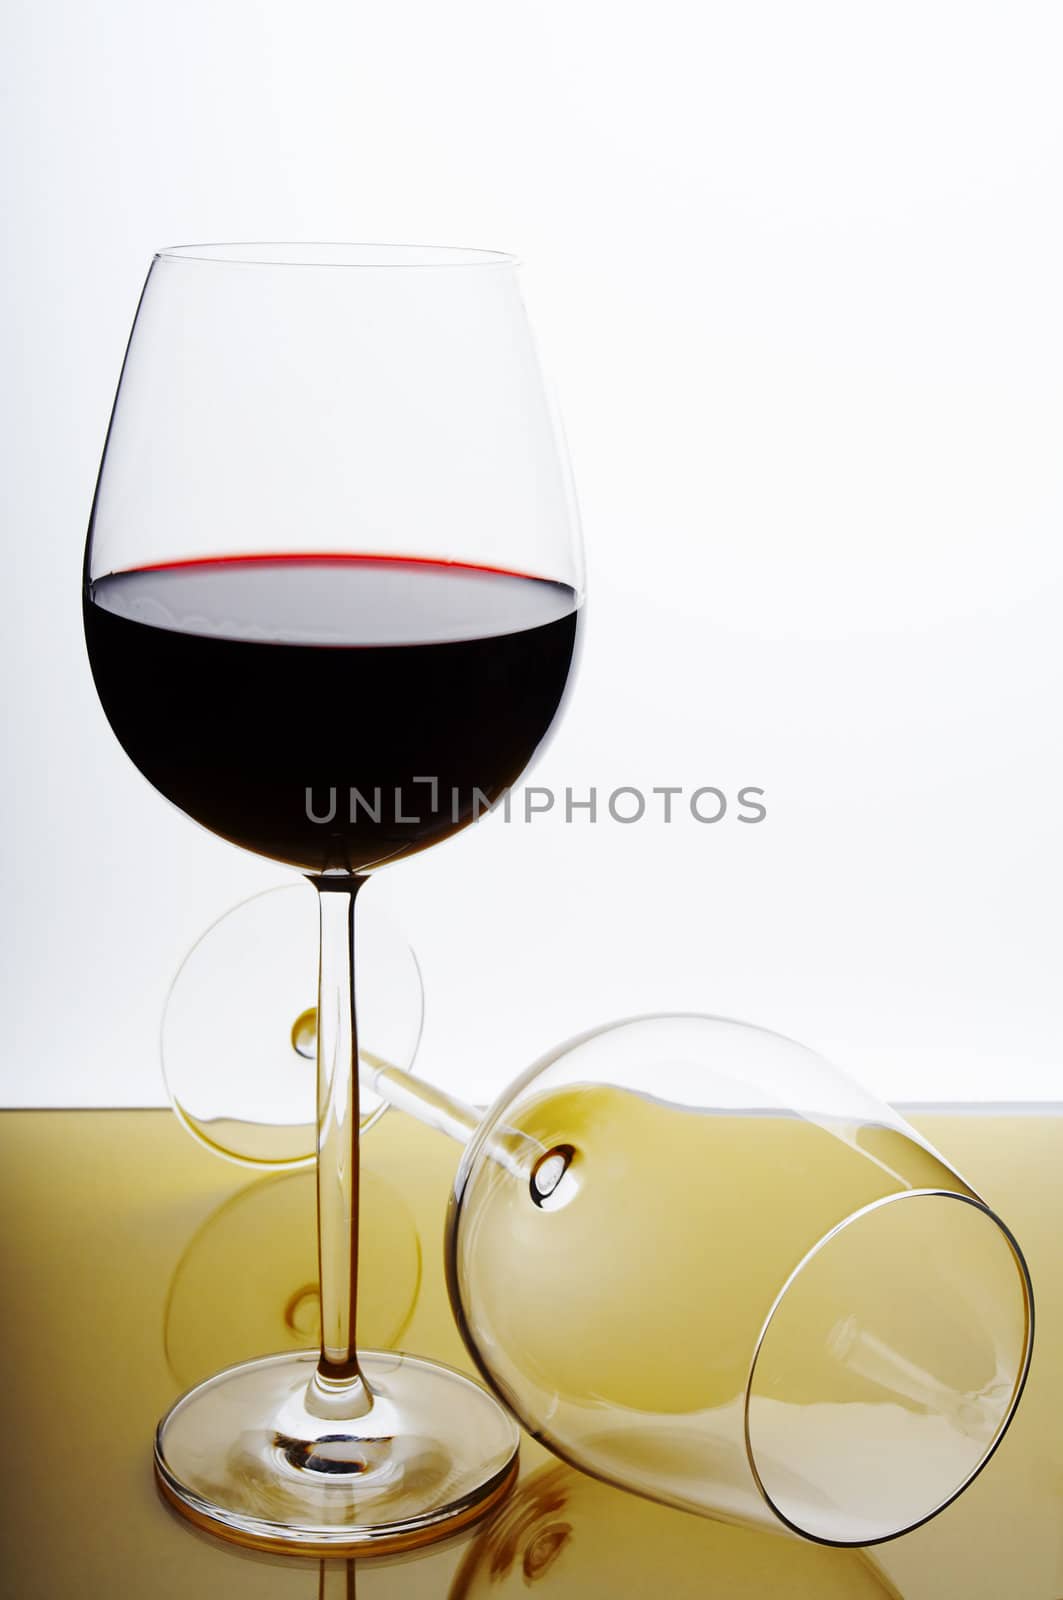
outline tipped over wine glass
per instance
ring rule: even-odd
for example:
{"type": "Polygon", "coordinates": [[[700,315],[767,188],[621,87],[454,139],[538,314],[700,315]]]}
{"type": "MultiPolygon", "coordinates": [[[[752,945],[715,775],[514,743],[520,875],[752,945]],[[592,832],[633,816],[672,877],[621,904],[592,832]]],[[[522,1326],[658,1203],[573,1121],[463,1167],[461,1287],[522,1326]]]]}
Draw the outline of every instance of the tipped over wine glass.
{"type": "MultiPolygon", "coordinates": [[[[530,1434],[571,1465],[650,1499],[745,1525],[789,1530],[817,1543],[861,1547],[897,1537],[944,1509],[980,1472],[1005,1434],[1022,1393],[1033,1347],[1033,1296],[1022,1248],[977,1190],[906,1121],[812,1051],[769,1030],[715,1016],[662,1014],[607,1023],[559,1046],[506,1085],[486,1113],[365,1048],[358,1064],[364,1091],[463,1146],[449,1204],[444,1258],[452,1307],[467,1348],[484,1379],[530,1434]]],[[[223,1152],[233,1126],[243,1149],[255,1119],[256,1049],[215,1058],[208,1096],[199,1066],[218,1034],[218,1011],[262,1017],[259,1049],[287,1065],[293,1109],[307,1096],[302,1062],[317,1022],[302,980],[288,967],[286,921],[300,922],[300,890],[282,889],[237,905],[207,931],[178,971],[168,998],[161,1041],[173,1103],[223,1152]],[[254,940],[261,965],[224,996],[202,978],[232,941],[254,940]]],[[[299,1117],[257,1130],[258,1147],[285,1162],[299,1117]]]]}

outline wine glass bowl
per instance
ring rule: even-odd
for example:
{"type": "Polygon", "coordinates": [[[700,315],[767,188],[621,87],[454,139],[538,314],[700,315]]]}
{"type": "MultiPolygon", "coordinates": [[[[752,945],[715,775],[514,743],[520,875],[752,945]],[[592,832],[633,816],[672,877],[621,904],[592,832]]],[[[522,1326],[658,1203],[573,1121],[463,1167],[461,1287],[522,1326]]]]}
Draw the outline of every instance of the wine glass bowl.
{"type": "Polygon", "coordinates": [[[582,596],[582,563],[571,480],[509,257],[481,252],[374,247],[250,245],[176,248],[156,255],[138,308],[105,448],[86,556],[85,629],[98,694],[115,734],[150,783],[192,817],[233,842],[311,872],[363,871],[429,846],[472,822],[518,778],[548,733],[568,683],[582,596]]]}

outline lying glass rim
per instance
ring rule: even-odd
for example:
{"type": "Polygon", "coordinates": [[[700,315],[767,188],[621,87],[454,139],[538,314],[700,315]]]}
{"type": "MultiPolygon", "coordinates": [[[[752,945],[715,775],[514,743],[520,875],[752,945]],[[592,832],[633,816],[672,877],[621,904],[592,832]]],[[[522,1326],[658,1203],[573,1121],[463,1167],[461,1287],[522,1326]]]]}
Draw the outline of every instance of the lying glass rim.
{"type": "Polygon", "coordinates": [[[1035,1315],[1032,1283],[1028,1266],[1017,1240],[1002,1218],[978,1196],[947,1188],[906,1189],[882,1196],[845,1217],[818,1240],[795,1267],[779,1291],[760,1330],[751,1361],[744,1392],[743,1428],[748,1464],[758,1490],[771,1512],[790,1530],[810,1542],[838,1548],[857,1548],[891,1542],[930,1522],[962,1494],[988,1464],[1009,1429],[1025,1387],[1032,1359],[1035,1315]],[[958,1202],[973,1209],[994,1225],[1009,1249],[1017,1272],[1017,1285],[1023,1297],[1024,1320],[1021,1362],[1005,1409],[992,1436],[972,1470],[928,1510],[912,1520],[869,1537],[838,1539],[803,1525],[785,1511],[767,1487],[757,1463],[750,1412],[757,1371],[769,1333],[791,1290],[812,1264],[845,1232],[898,1203],[932,1199],[958,1202]]]}

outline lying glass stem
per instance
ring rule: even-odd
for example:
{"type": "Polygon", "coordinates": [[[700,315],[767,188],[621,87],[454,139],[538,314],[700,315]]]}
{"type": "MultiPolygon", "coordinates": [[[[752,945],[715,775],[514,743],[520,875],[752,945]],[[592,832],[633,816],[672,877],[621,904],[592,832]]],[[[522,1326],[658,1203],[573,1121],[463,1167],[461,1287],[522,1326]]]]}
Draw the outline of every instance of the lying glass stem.
{"type": "MultiPolygon", "coordinates": [[[[358,1059],[361,1085],[397,1109],[463,1145],[467,1145],[479,1128],[483,1117],[476,1110],[437,1087],[396,1068],[380,1058],[363,1051],[358,1059]]],[[[540,1142],[514,1129],[499,1126],[490,1133],[484,1154],[516,1177],[527,1179],[546,1150],[540,1142]]]]}

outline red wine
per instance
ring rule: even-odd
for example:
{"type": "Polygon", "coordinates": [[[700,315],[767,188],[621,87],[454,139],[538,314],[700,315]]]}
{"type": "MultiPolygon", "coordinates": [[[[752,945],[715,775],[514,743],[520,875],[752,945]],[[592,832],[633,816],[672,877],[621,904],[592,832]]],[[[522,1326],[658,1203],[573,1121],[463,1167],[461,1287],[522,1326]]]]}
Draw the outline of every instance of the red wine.
{"type": "Polygon", "coordinates": [[[371,557],[288,557],[212,559],[115,574],[88,584],[83,605],[87,647],[100,701],[120,744],[147,779],[184,812],[219,835],[255,852],[310,870],[361,870],[423,849],[465,826],[516,781],[546,736],[565,692],[575,646],[579,605],[574,590],[562,584],[483,568],[371,557]]]}

